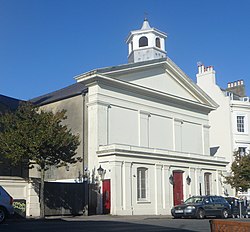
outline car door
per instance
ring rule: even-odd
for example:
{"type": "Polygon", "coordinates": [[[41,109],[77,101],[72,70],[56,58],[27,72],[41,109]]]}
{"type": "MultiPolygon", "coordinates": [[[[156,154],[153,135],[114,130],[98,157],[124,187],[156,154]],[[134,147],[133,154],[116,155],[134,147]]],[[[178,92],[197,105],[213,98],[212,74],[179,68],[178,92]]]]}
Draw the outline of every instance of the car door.
{"type": "Polygon", "coordinates": [[[215,197],[211,197],[213,198],[214,206],[214,216],[220,216],[223,208],[224,208],[224,206],[220,198],[221,197],[213,196],[215,197]]]}
{"type": "Polygon", "coordinates": [[[211,197],[205,197],[203,201],[203,205],[205,212],[206,215],[209,216],[213,215],[213,205],[211,199],[211,197]]]}

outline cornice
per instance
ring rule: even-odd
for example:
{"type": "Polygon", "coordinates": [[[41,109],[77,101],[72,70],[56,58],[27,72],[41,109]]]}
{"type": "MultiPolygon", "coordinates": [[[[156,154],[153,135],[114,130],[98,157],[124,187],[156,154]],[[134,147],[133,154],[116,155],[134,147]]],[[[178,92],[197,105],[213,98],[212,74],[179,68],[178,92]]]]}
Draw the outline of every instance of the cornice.
{"type": "Polygon", "coordinates": [[[121,80],[116,79],[105,76],[104,75],[96,74],[97,75],[92,75],[83,79],[82,82],[84,84],[88,87],[96,85],[105,84],[103,85],[111,86],[116,88],[125,90],[146,96],[158,101],[162,101],[166,104],[168,104],[181,107],[182,108],[190,109],[207,113],[214,109],[216,109],[212,106],[208,105],[197,102],[187,99],[176,96],[152,89],[132,83],[121,80]]]}
{"type": "Polygon", "coordinates": [[[179,162],[192,163],[208,165],[212,165],[217,166],[224,167],[230,162],[220,157],[214,157],[202,155],[186,153],[187,152],[178,152],[165,150],[157,149],[144,148],[119,145],[113,144],[115,145],[101,146],[97,152],[98,157],[117,156],[136,158],[153,159],[170,161],[179,162]]]}

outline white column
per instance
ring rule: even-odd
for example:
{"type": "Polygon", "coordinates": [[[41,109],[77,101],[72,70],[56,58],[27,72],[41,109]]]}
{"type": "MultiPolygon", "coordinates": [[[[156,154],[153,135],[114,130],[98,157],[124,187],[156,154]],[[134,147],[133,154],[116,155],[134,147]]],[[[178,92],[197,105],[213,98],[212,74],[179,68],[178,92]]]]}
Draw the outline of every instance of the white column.
{"type": "Polygon", "coordinates": [[[26,216],[33,217],[39,217],[40,215],[40,205],[38,193],[35,190],[37,183],[33,182],[27,184],[27,193],[26,212],[26,216]]]}
{"type": "Polygon", "coordinates": [[[174,121],[174,134],[175,138],[174,136],[175,146],[174,144],[175,151],[182,151],[182,128],[183,120],[175,118],[174,121]]]}
{"type": "Polygon", "coordinates": [[[158,164],[156,164],[155,167],[155,213],[156,215],[160,214],[161,211],[162,213],[162,204],[163,206],[162,197],[162,179],[162,173],[161,175],[162,169],[162,165],[158,164]]]}
{"type": "Polygon", "coordinates": [[[203,125],[202,128],[202,138],[203,150],[203,154],[206,155],[210,155],[210,150],[209,135],[209,130],[210,126],[208,125],[203,125]]]}
{"type": "Polygon", "coordinates": [[[202,190],[202,173],[200,168],[196,168],[195,171],[195,183],[196,181],[195,190],[196,195],[200,195],[200,187],[201,189],[202,194],[204,194],[202,190]]]}
{"type": "MultiPolygon", "coordinates": [[[[220,184],[219,181],[220,183],[219,178],[219,172],[217,169],[215,173],[216,183],[216,195],[220,195],[220,191],[219,186],[220,188],[220,184]]],[[[212,178],[211,183],[213,183],[213,180],[212,178]]],[[[213,174],[212,173],[212,177],[213,179],[213,174]]]]}
{"type": "Polygon", "coordinates": [[[97,170],[98,166],[98,159],[96,153],[96,152],[99,148],[100,145],[107,145],[108,141],[108,110],[109,104],[95,99],[91,101],[90,101],[87,106],[88,106],[88,167],[91,172],[96,168],[97,170]]]}
{"type": "Polygon", "coordinates": [[[166,210],[167,212],[165,213],[170,214],[170,209],[172,208],[173,204],[173,186],[170,184],[169,179],[169,178],[172,173],[171,174],[170,166],[168,165],[164,165],[164,171],[165,181],[164,181],[166,185],[165,188],[165,204],[166,210]]]}
{"type": "Polygon", "coordinates": [[[139,146],[145,147],[149,147],[149,120],[150,114],[149,112],[141,111],[139,113],[139,146]]]}
{"type": "Polygon", "coordinates": [[[122,196],[123,192],[122,189],[123,184],[122,173],[122,162],[116,161],[112,161],[114,162],[110,162],[111,172],[111,211],[110,213],[114,215],[121,214],[122,212],[122,205],[123,207],[122,196]]]}
{"type": "Polygon", "coordinates": [[[195,180],[195,168],[190,168],[189,171],[189,175],[191,179],[191,181],[189,189],[189,196],[191,196],[197,194],[195,190],[196,188],[195,186],[197,182],[195,180]]]}
{"type": "Polygon", "coordinates": [[[123,182],[122,188],[123,194],[122,205],[124,213],[125,214],[132,214],[131,205],[132,207],[131,191],[132,191],[131,187],[132,185],[132,181],[131,164],[132,166],[131,162],[124,162],[123,165],[123,182]]]}

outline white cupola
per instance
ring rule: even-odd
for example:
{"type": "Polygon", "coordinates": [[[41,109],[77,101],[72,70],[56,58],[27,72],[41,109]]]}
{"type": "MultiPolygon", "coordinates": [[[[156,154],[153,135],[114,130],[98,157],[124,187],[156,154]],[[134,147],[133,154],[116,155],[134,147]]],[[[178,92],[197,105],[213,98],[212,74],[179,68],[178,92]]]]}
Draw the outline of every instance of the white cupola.
{"type": "Polygon", "coordinates": [[[126,41],[128,45],[129,52],[128,57],[128,62],[130,63],[134,63],[149,60],[157,59],[161,58],[166,57],[165,44],[165,39],[167,36],[166,34],[154,28],[151,28],[147,19],[145,18],[142,26],[140,30],[131,31],[126,41]]]}

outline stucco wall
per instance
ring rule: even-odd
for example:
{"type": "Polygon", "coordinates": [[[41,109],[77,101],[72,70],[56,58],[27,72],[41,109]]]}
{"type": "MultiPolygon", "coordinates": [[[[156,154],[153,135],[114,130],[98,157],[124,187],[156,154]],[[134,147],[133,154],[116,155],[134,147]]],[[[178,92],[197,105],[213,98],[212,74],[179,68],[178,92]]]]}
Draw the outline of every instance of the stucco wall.
{"type": "MultiPolygon", "coordinates": [[[[83,109],[84,105],[84,96],[79,95],[74,97],[73,97],[52,103],[41,107],[42,110],[46,110],[54,112],[54,113],[63,109],[67,110],[66,115],[67,115],[67,119],[63,121],[71,131],[74,135],[79,135],[80,142],[81,142],[78,148],[76,157],[80,157],[83,158],[83,149],[84,143],[83,145],[84,135],[83,137],[84,129],[83,123],[84,113],[83,109]]],[[[76,180],[79,176],[83,174],[83,162],[77,162],[79,163],[69,165],[69,169],[68,167],[67,171],[65,167],[57,168],[52,166],[46,172],[46,180],[52,181],[53,180],[64,180],[62,179],[76,180]]],[[[36,168],[30,169],[30,177],[36,177],[40,175],[37,172],[36,168]]]]}
{"type": "Polygon", "coordinates": [[[180,83],[167,73],[164,68],[150,68],[152,69],[139,71],[135,73],[132,73],[124,74],[118,77],[118,79],[130,82],[139,85],[152,89],[184,98],[192,100],[196,100],[184,87],[180,85],[180,83]]]}
{"type": "Polygon", "coordinates": [[[221,174],[223,172],[224,168],[216,163],[212,164],[204,160],[203,161],[195,160],[191,161],[188,157],[185,157],[186,154],[182,154],[182,160],[179,160],[180,153],[174,153],[170,156],[168,156],[162,151],[154,151],[154,149],[146,149],[122,146],[104,146],[99,153],[99,161],[104,169],[106,170],[105,179],[111,179],[111,214],[118,215],[145,215],[156,214],[169,215],[174,202],[173,201],[173,185],[170,183],[169,178],[173,171],[179,171],[183,173],[183,200],[193,195],[205,194],[204,173],[211,173],[211,187],[210,185],[211,194],[218,195],[223,195],[224,191],[221,174]],[[147,168],[147,198],[143,201],[138,200],[137,195],[137,168],[142,168],[147,168]],[[188,185],[186,179],[189,176],[192,182],[188,185]],[[117,152],[114,151],[115,147],[117,148],[117,152]],[[123,152],[118,152],[119,148],[123,152]]]}
{"type": "Polygon", "coordinates": [[[240,147],[242,147],[246,148],[246,151],[249,152],[250,150],[250,102],[245,102],[233,101],[233,99],[230,103],[231,111],[232,128],[233,140],[233,149],[236,150],[240,147]],[[245,124],[244,132],[238,132],[237,129],[237,116],[244,116],[245,118],[244,124],[245,124]]]}
{"type": "Polygon", "coordinates": [[[39,217],[40,215],[39,194],[37,190],[38,190],[38,186],[36,182],[32,181],[33,180],[28,181],[21,178],[15,177],[1,177],[0,180],[0,185],[4,187],[9,194],[13,197],[15,203],[15,200],[25,200],[26,206],[25,205],[26,211],[26,216],[29,217],[39,217]]]}
{"type": "MultiPolygon", "coordinates": [[[[208,124],[208,120],[207,115],[192,111],[192,109],[188,110],[177,107],[171,106],[163,102],[158,102],[154,99],[150,99],[145,96],[138,98],[135,93],[129,92],[125,92],[119,89],[114,88],[112,89],[108,86],[103,85],[100,89],[101,100],[108,103],[107,112],[107,134],[108,136],[106,144],[98,144],[100,145],[113,144],[113,143],[134,145],[173,150],[177,149],[179,151],[203,154],[203,146],[204,144],[203,138],[208,135],[203,133],[203,126],[208,124]],[[179,122],[179,130],[174,126],[176,118],[179,122]]],[[[205,154],[208,154],[208,146],[204,150],[206,150],[205,154]]],[[[104,119],[105,115],[101,115],[102,119],[104,119]]]]}
{"type": "MultiPolygon", "coordinates": [[[[232,161],[232,133],[231,114],[229,105],[230,101],[229,97],[225,97],[219,86],[216,85],[215,78],[215,73],[210,73],[205,74],[197,75],[197,84],[216,102],[219,106],[216,110],[212,111],[209,115],[210,135],[210,141],[211,153],[212,155],[224,157],[230,162],[232,161]]],[[[231,168],[228,166],[228,170],[231,168]]]]}

